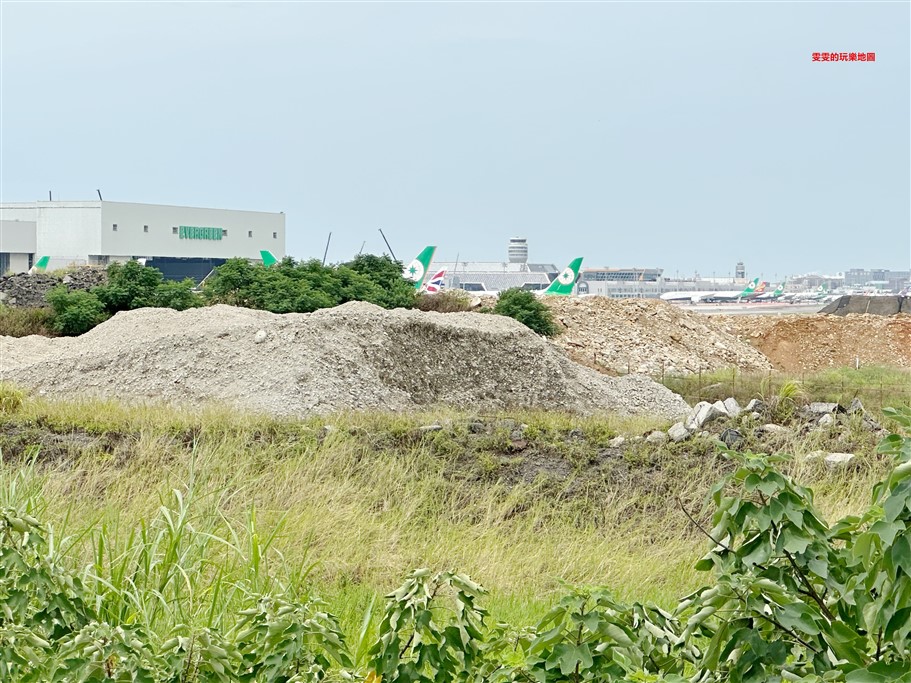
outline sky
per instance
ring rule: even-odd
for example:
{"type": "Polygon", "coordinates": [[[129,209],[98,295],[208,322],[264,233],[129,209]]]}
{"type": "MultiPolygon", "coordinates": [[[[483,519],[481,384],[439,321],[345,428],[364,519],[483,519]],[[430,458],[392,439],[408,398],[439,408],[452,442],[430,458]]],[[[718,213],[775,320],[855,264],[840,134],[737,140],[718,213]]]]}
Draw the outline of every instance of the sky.
{"type": "Polygon", "coordinates": [[[96,187],[110,200],[285,212],[288,253],[297,258],[321,257],[330,231],[329,262],[345,261],[359,251],[386,252],[378,230],[382,227],[397,257],[407,262],[426,244],[438,245],[437,260],[505,260],[509,237],[527,237],[531,261],[562,264],[584,255],[585,266],[660,267],[669,275],[727,276],[742,259],[749,275],[769,278],[812,271],[832,273],[854,267],[911,268],[911,4],[907,2],[367,3],[20,3],[3,0],[0,11],[0,200],[17,201],[95,198],[96,187]],[[813,62],[813,52],[874,52],[875,62],[813,62]]]}

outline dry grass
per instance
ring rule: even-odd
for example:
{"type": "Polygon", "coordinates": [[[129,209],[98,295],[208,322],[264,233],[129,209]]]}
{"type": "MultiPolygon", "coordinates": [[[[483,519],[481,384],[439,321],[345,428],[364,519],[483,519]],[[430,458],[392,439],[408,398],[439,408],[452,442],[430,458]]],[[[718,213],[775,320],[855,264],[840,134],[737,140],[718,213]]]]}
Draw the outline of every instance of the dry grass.
{"type": "MultiPolygon", "coordinates": [[[[12,452],[25,431],[41,444],[41,433],[72,442],[62,451],[48,438],[21,490],[31,490],[43,504],[40,516],[53,522],[67,536],[77,538],[87,529],[104,528],[115,546],[127,542],[131,530],[152,517],[176,489],[189,501],[189,520],[199,530],[236,534],[238,545],[249,545],[249,519],[254,508],[259,535],[275,534],[270,557],[273,573],[291,582],[304,581],[327,600],[351,631],[370,601],[394,588],[408,571],[419,566],[466,571],[492,591],[489,603],[494,616],[518,625],[532,623],[546,610],[561,581],[610,585],[620,598],[672,604],[704,579],[691,568],[706,546],[674,502],[678,495],[697,514],[706,491],[726,465],[717,455],[690,447],[641,445],[618,458],[597,460],[606,440],[619,433],[636,436],[662,424],[644,418],[579,418],[561,414],[533,412],[484,417],[489,422],[507,418],[528,424],[527,436],[536,452],[554,454],[572,464],[567,476],[555,476],[546,467],[530,482],[509,480],[510,461],[531,458],[527,453],[504,453],[509,426],[473,440],[467,426],[478,417],[447,410],[421,414],[347,414],[296,422],[210,409],[195,413],[162,407],[128,407],[114,403],[52,403],[30,398],[1,417],[6,474],[23,468],[12,452]],[[435,422],[447,429],[419,436],[416,427],[435,422]]],[[[834,475],[816,464],[794,465],[794,475],[817,490],[820,507],[831,516],[861,510],[885,465],[869,454],[850,475],[834,475]]],[[[82,562],[91,560],[91,545],[84,541],[71,551],[82,562]]],[[[816,443],[794,442],[793,449],[805,453],[816,443]]]]}
{"type": "Polygon", "coordinates": [[[51,308],[16,308],[0,305],[0,336],[22,337],[30,335],[40,335],[50,337],[59,336],[53,329],[51,324],[54,315],[51,308]]]}

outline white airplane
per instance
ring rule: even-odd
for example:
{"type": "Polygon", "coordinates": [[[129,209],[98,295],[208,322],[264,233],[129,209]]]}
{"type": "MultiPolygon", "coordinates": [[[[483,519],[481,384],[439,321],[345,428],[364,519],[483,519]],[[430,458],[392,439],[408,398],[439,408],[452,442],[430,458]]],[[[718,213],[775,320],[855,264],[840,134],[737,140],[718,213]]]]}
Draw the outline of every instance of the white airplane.
{"type": "Polygon", "coordinates": [[[753,295],[760,283],[759,278],[756,278],[742,290],[722,291],[689,291],[667,292],[660,295],[660,299],[664,301],[669,301],[699,303],[735,301],[742,299],[749,298],[753,295]]]}

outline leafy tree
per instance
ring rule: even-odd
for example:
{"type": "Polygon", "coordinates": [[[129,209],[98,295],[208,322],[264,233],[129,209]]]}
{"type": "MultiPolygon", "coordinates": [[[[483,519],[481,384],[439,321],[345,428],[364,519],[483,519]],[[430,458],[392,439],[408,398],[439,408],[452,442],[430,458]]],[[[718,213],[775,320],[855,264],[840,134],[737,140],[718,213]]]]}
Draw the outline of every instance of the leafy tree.
{"type": "Polygon", "coordinates": [[[231,259],[218,268],[202,289],[208,303],[222,303],[266,310],[277,313],[300,312],[305,313],[351,301],[367,301],[384,307],[413,306],[415,298],[413,288],[401,275],[401,266],[387,258],[364,255],[348,264],[326,266],[316,259],[298,262],[288,258],[269,268],[240,259],[231,259]]]}
{"type": "Polygon", "coordinates": [[[54,317],[51,324],[54,330],[63,335],[72,336],[83,334],[109,317],[102,303],[94,293],[87,291],[68,291],[65,285],[60,285],[48,293],[46,297],[54,312],[54,317]]]}
{"type": "Polygon", "coordinates": [[[193,292],[194,282],[188,278],[180,282],[165,281],[161,272],[155,268],[142,265],[135,260],[124,263],[113,263],[107,268],[108,282],[91,290],[103,304],[107,312],[111,314],[121,311],[145,307],[161,307],[179,310],[202,305],[202,300],[193,292]]]}
{"type": "Polygon", "coordinates": [[[155,293],[157,288],[163,281],[163,277],[160,271],[154,268],[146,267],[135,261],[129,261],[125,263],[111,263],[107,269],[107,284],[93,288],[92,291],[102,303],[107,311],[112,314],[116,312],[155,305],[155,293]]]}
{"type": "Polygon", "coordinates": [[[412,308],[415,303],[416,293],[414,283],[402,277],[402,263],[392,259],[386,255],[360,254],[345,265],[354,271],[366,277],[376,284],[381,288],[379,299],[373,302],[386,308],[412,308]]]}
{"type": "Polygon", "coordinates": [[[550,309],[537,298],[532,292],[518,288],[514,288],[503,291],[493,309],[494,313],[507,316],[515,319],[539,334],[547,336],[554,336],[560,332],[560,328],[556,324],[550,309]]]}
{"type": "Polygon", "coordinates": [[[188,278],[181,281],[163,281],[153,291],[152,305],[158,307],[179,310],[202,306],[203,302],[199,295],[193,291],[195,284],[192,279],[188,278]]]}

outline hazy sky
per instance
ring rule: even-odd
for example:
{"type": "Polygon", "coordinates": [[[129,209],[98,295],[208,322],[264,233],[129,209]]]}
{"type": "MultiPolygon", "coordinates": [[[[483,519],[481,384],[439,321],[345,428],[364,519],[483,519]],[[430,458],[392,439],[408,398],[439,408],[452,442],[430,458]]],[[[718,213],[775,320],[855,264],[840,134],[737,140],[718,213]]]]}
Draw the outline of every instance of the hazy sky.
{"type": "Polygon", "coordinates": [[[728,275],[739,258],[755,276],[876,266],[907,269],[911,258],[911,3],[889,3],[365,3],[14,3],[3,0],[0,26],[2,129],[0,196],[7,202],[47,198],[92,199],[100,187],[105,199],[286,212],[289,253],[295,257],[320,256],[331,230],[330,261],[346,260],[359,250],[384,251],[377,229],[382,227],[398,257],[407,261],[426,243],[438,244],[438,260],[504,260],[509,237],[527,236],[532,260],[564,263],[583,254],[587,265],[663,267],[668,274],[728,275]],[[812,52],[876,52],[874,63],[813,63],[812,52]]]}

